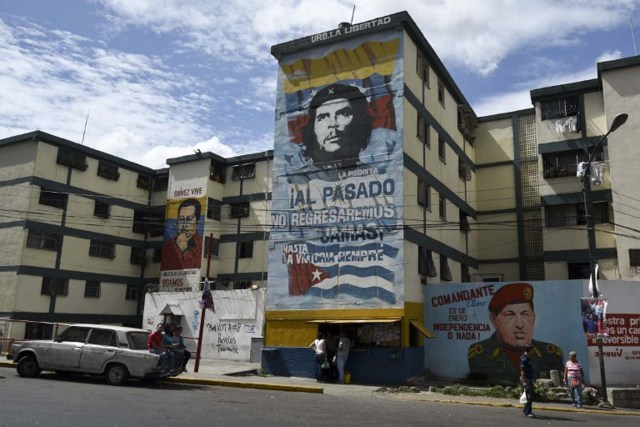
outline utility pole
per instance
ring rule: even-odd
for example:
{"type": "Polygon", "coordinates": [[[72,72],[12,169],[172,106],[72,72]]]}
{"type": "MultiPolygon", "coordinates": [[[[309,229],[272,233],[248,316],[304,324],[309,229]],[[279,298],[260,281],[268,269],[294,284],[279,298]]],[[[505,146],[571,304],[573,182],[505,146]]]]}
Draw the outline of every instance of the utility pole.
{"type": "MultiPolygon", "coordinates": [[[[627,113],[622,113],[615,116],[608,132],[597,142],[590,155],[587,164],[583,166],[582,185],[583,183],[583,196],[585,211],[587,228],[590,269],[590,275],[592,282],[592,298],[599,298],[599,291],[597,286],[596,267],[596,261],[594,258],[594,252],[596,248],[595,223],[591,200],[591,166],[596,152],[608,135],[613,132],[625,123],[628,117],[627,113]]],[[[604,402],[608,403],[608,399],[603,351],[602,337],[597,335],[596,340],[598,348],[601,383],[604,402]]]]}

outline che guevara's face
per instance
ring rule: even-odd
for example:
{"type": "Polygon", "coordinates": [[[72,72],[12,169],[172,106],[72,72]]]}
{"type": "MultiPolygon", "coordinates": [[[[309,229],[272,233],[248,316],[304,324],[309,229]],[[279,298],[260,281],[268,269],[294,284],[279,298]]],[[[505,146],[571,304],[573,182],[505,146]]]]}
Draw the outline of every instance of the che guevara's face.
{"type": "Polygon", "coordinates": [[[492,313],[490,317],[496,331],[500,343],[511,349],[520,350],[531,343],[533,335],[535,316],[531,303],[518,303],[516,304],[508,304],[497,314],[492,313]]]}
{"type": "Polygon", "coordinates": [[[349,131],[349,127],[352,122],[354,117],[352,107],[349,101],[344,98],[338,98],[322,104],[317,108],[315,117],[314,130],[318,144],[325,151],[331,153],[338,151],[348,143],[349,131]]]}

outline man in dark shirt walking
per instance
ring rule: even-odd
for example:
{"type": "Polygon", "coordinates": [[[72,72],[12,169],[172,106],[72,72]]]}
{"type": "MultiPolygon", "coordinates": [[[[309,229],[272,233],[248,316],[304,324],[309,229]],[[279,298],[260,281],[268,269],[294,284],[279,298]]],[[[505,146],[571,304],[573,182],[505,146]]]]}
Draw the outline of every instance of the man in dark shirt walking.
{"type": "Polygon", "coordinates": [[[520,363],[520,373],[522,385],[523,385],[526,397],[526,402],[523,409],[524,414],[529,417],[536,417],[532,412],[532,405],[534,397],[534,376],[533,365],[531,357],[532,345],[527,345],[524,350],[524,354],[521,356],[520,363]]]}

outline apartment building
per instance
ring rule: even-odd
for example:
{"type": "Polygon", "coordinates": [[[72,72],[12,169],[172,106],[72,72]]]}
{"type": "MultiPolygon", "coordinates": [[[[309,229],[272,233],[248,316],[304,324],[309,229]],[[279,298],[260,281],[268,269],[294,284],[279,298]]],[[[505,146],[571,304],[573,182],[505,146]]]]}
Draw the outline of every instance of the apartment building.
{"type": "Polygon", "coordinates": [[[198,290],[204,276],[209,276],[214,289],[261,287],[266,275],[265,258],[265,220],[268,210],[271,152],[225,159],[211,153],[201,153],[177,159],[167,159],[168,168],[154,170],[43,132],[38,131],[0,140],[0,186],[3,214],[0,224],[3,256],[0,268],[0,318],[4,337],[35,338],[51,337],[56,323],[90,322],[141,326],[144,292],[198,290]],[[198,268],[172,273],[172,266],[163,267],[163,248],[175,232],[175,218],[165,217],[175,202],[186,198],[173,192],[186,182],[193,184],[194,179],[199,182],[202,205],[199,232],[202,239],[197,258],[198,268]]]}

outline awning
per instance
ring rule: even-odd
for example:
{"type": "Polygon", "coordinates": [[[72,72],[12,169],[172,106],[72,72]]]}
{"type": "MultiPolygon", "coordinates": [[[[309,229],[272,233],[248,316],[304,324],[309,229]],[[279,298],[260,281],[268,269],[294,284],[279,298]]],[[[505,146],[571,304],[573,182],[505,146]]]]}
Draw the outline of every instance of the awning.
{"type": "Polygon", "coordinates": [[[165,308],[159,313],[162,315],[171,314],[175,316],[184,316],[184,314],[182,310],[178,304],[166,304],[165,308]]]}
{"type": "Polygon", "coordinates": [[[410,319],[409,322],[423,335],[427,338],[435,338],[435,334],[426,327],[421,321],[417,320],[410,319]]]}
{"type": "Polygon", "coordinates": [[[397,322],[401,320],[401,318],[376,318],[372,319],[326,319],[310,320],[305,323],[316,323],[339,324],[351,324],[374,323],[392,323],[397,322]]]}

